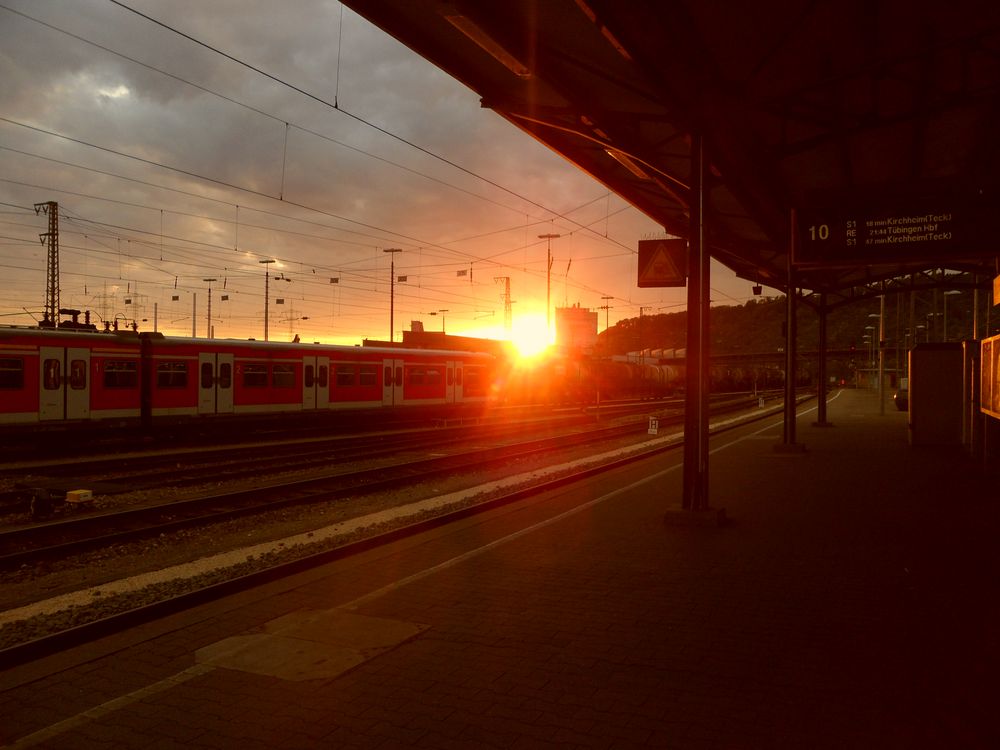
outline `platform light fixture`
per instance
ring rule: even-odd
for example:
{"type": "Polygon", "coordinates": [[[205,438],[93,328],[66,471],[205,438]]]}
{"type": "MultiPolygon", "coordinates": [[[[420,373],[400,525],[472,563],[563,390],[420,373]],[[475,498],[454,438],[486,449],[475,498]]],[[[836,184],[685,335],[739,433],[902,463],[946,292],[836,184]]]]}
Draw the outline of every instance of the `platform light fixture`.
{"type": "Polygon", "coordinates": [[[443,17],[463,34],[519,78],[528,79],[532,77],[532,73],[528,67],[467,16],[456,14],[450,14],[443,17]]]}
{"type": "Polygon", "coordinates": [[[605,148],[605,153],[624,167],[631,173],[638,178],[643,180],[650,181],[651,177],[634,159],[623,152],[612,148],[605,148]]]}

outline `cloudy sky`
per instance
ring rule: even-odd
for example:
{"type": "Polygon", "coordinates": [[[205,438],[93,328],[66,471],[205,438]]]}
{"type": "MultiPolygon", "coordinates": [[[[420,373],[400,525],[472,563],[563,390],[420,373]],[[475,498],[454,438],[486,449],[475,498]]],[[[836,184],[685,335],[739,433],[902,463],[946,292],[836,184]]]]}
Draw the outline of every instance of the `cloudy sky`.
{"type": "MultiPolygon", "coordinates": [[[[538,234],[560,234],[552,243],[551,296],[553,307],[578,304],[599,311],[600,328],[619,319],[681,309],[685,291],[636,288],[636,241],[661,231],[651,220],[480,105],[477,96],[333,0],[249,4],[241,0],[123,0],[124,6],[105,0],[0,0],[0,324],[32,324],[45,310],[46,250],[37,236],[47,230],[47,216],[35,214],[34,204],[55,201],[59,204],[61,306],[94,311],[95,320],[138,320],[141,328],[181,335],[207,335],[209,297],[216,337],[262,337],[267,267],[270,338],[356,344],[363,338],[388,338],[390,290],[394,303],[394,336],[418,320],[429,330],[500,338],[504,333],[504,279],[509,279],[514,333],[545,327],[546,243],[538,234]]],[[[713,300],[739,304],[750,296],[750,284],[715,266],[713,300]]]]}

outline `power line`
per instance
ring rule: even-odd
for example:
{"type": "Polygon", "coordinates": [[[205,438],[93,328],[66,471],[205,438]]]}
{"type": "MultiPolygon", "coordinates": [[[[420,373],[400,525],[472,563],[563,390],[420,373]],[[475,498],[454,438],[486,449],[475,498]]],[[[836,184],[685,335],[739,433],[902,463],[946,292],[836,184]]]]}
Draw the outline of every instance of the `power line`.
{"type": "MultiPolygon", "coordinates": [[[[206,92],[254,112],[270,118],[280,122],[281,118],[222,94],[158,68],[118,52],[98,43],[88,40],[83,37],[61,29],[53,25],[14,10],[6,6],[0,5],[0,7],[7,10],[28,20],[32,21],[52,30],[69,36],[84,43],[89,44],[109,53],[123,58],[133,63],[167,76],[198,89],[206,92]]],[[[122,3],[116,3],[121,7],[165,28],[209,49],[214,52],[245,66],[252,70],[296,91],[319,101],[326,106],[331,106],[337,109],[336,102],[332,105],[324,100],[314,96],[295,86],[286,82],[232,56],[171,27],[130,8],[122,3]]],[[[416,171],[389,161],[363,150],[348,145],[341,142],[305,128],[301,128],[304,132],[308,132],[319,137],[324,138],[344,147],[349,148],[364,154],[372,158],[383,160],[397,167],[449,186],[485,200],[489,201],[506,208],[510,208],[477,194],[466,191],[450,184],[416,171]]],[[[488,183],[505,190],[511,194],[517,196],[520,200],[532,201],[487,179],[425,149],[405,139],[400,138],[366,121],[357,118],[367,125],[383,132],[411,146],[447,163],[452,166],[488,183]]],[[[195,176],[201,179],[212,181],[212,178],[185,171],[172,166],[146,160],[148,163],[165,168],[176,170],[191,176],[195,176]]],[[[540,204],[533,203],[548,213],[559,214],[545,207],[540,204]]],[[[222,182],[221,184],[243,190],[247,190],[246,188],[222,182]]],[[[125,154],[112,150],[113,153],[130,158],[140,158],[125,154]]],[[[76,141],[95,148],[104,148],[93,144],[76,141]]],[[[347,221],[353,221],[345,217],[341,217],[334,215],[336,218],[347,221]]],[[[62,137],[74,140],[66,136],[58,134],[53,134],[58,137],[62,137]]],[[[10,149],[12,151],[25,154],[28,152],[20,152],[15,149],[10,149]]],[[[269,197],[275,197],[262,193],[257,193],[269,197]]],[[[382,228],[377,228],[383,231],[390,231],[382,228]]],[[[286,126],[290,123],[285,122],[286,126]]],[[[280,201],[281,196],[277,197],[280,201]]],[[[100,170],[94,170],[100,172],[100,170]]]]}
{"type": "MultiPolygon", "coordinates": [[[[339,106],[339,102],[331,102],[300,87],[290,83],[251,64],[180,30],[128,6],[119,0],[109,0],[115,5],[188,40],[262,76],[280,85],[288,88],[320,104],[345,115],[391,138],[479,180],[582,229],[587,228],[570,218],[479,174],[359,116],[339,106]]],[[[634,253],[638,251],[627,248],[634,253]]]]}
{"type": "MultiPolygon", "coordinates": [[[[181,169],[176,168],[165,164],[161,164],[148,160],[132,156],[132,155],[119,152],[103,147],[75,139],[56,133],[52,133],[49,131],[42,130],[41,128],[31,128],[41,132],[57,137],[64,138],[72,142],[74,142],[121,156],[125,158],[135,159],[151,165],[156,166],[178,172],[192,177],[228,187],[272,200],[280,200],[280,196],[276,197],[262,192],[255,191],[236,185],[228,183],[181,169]]],[[[470,171],[460,167],[459,166],[420,147],[415,145],[404,139],[398,137],[360,118],[354,118],[375,129],[385,133],[408,145],[432,156],[471,175],[483,180],[483,181],[502,189],[509,193],[518,197],[524,200],[528,200],[514,192],[506,189],[496,183],[481,177],[470,171]]],[[[359,225],[377,231],[383,231],[393,235],[407,238],[412,240],[415,238],[409,238],[405,236],[380,227],[376,227],[360,222],[356,222],[353,220],[329,212],[318,210],[306,205],[287,201],[280,201],[283,203],[305,209],[306,210],[311,211],[343,221],[359,225]]],[[[267,211],[263,209],[251,209],[262,213],[282,217],[280,218],[298,221],[306,221],[306,220],[288,216],[283,214],[267,211]]],[[[457,251],[440,245],[435,245],[428,243],[421,243],[420,244],[429,248],[436,248],[450,253],[463,254],[461,251],[457,251]]],[[[119,229],[123,229],[127,231],[140,231],[146,234],[155,235],[155,233],[150,232],[146,232],[142,230],[133,229],[126,227],[121,227],[111,224],[110,223],[102,226],[114,227],[119,229]]],[[[499,267],[503,267],[503,264],[498,263],[491,258],[486,259],[476,258],[476,262],[489,262],[499,267]]],[[[560,215],[533,201],[527,201],[534,205],[556,215],[560,215]]],[[[318,225],[333,229],[336,231],[352,231],[337,227],[329,227],[328,225],[320,224],[318,225]]],[[[241,103],[229,99],[229,98],[215,92],[209,92],[222,98],[233,102],[242,105],[241,103]]],[[[0,118],[0,120],[27,127],[32,127],[4,118],[0,118]]],[[[344,240],[329,238],[321,238],[327,241],[336,242],[344,242],[344,240]]],[[[218,199],[208,198],[208,200],[212,200],[227,205],[237,205],[223,201],[218,201],[218,199]]],[[[269,227],[265,227],[269,230],[277,232],[288,231],[269,227]]],[[[226,219],[211,219],[211,220],[220,222],[231,223],[226,219]]],[[[133,241],[140,244],[149,244],[142,240],[127,240],[131,242],[133,241]]],[[[180,241],[189,242],[197,242],[193,240],[186,240],[182,238],[174,238],[180,241]]],[[[131,11],[131,9],[121,3],[115,3],[126,9],[131,11]]],[[[468,241],[469,237],[465,239],[455,240],[452,242],[459,242],[468,241]]],[[[584,226],[576,222],[567,218],[567,221],[570,221],[578,226],[584,226]]],[[[174,212],[180,215],[196,216],[198,215],[184,214],[181,212],[174,212]]],[[[153,186],[168,190],[172,190],[174,189],[160,186],[153,186]]],[[[111,174],[109,173],[105,173],[100,170],[93,170],[93,171],[104,174],[111,174]]],[[[198,195],[196,196],[200,199],[206,199],[206,196],[198,195]]],[[[257,71],[271,78],[275,78],[274,77],[260,71],[257,71]]],[[[289,85],[279,79],[274,79],[285,85],[289,85]]],[[[126,204],[122,202],[125,205],[135,205],[138,207],[143,207],[136,204],[126,204]]],[[[336,107],[336,101],[333,106],[339,111],[343,111],[336,107]]],[[[274,116],[262,112],[262,114],[272,117],[274,116]]],[[[229,250],[229,248],[220,248],[220,250],[229,250]]],[[[465,252],[466,257],[474,257],[466,253],[465,252]]],[[[251,66],[247,66],[255,71],[257,70],[251,66]]],[[[185,193],[194,196],[197,194],[191,193],[185,193]]],[[[90,169],[86,167],[77,167],[83,169],[90,169]]],[[[121,179],[133,179],[131,178],[121,177],[121,179]]],[[[626,247],[616,241],[614,243],[626,247]]],[[[27,152],[17,152],[28,155],[27,152]]],[[[350,113],[344,112],[346,114],[353,117],[350,113]]],[[[220,53],[227,57],[230,57],[224,53],[220,53]]],[[[328,106],[330,106],[328,102],[323,102],[328,106]]],[[[208,47],[214,51],[218,51],[210,47],[208,47]]],[[[16,151],[16,149],[8,149],[12,151],[16,151]]],[[[627,248],[625,248],[630,252],[634,252],[627,248]]],[[[512,228],[513,229],[520,229],[520,227],[512,228]]],[[[384,241],[381,237],[377,239],[384,241]]],[[[293,86],[289,87],[298,90],[293,86]]],[[[93,222],[97,225],[101,223],[93,222]]],[[[432,288],[426,286],[422,288],[432,288]]],[[[47,157],[38,157],[42,159],[47,157]]],[[[147,185],[152,183],[143,183],[147,185]]],[[[363,233],[357,233],[365,236],[363,233]]],[[[182,262],[180,261],[171,261],[174,262],[182,262]]],[[[304,93],[300,89],[300,93],[304,93]]],[[[51,160],[55,162],[59,160],[51,160]]],[[[177,191],[181,193],[185,191],[177,191]]],[[[97,196],[89,196],[93,198],[97,196]]],[[[99,199],[102,200],[109,200],[107,199],[99,199]]],[[[249,225],[252,226],[259,226],[257,225],[249,225]]],[[[499,230],[502,231],[509,231],[507,230],[499,230]]],[[[142,208],[149,208],[148,206],[142,208]]],[[[260,228],[266,228],[264,227],[257,227],[260,228]]],[[[165,75],[171,75],[170,73],[165,75]]],[[[182,78],[177,80],[183,80],[182,78]]],[[[353,148],[352,146],[347,148],[353,148]]],[[[366,151],[361,153],[367,153],[366,151]]],[[[136,182],[142,182],[141,180],[136,182]]],[[[76,195],[82,195],[81,193],[76,195]]],[[[496,205],[502,205],[501,203],[496,205]]],[[[585,207],[588,204],[584,204],[585,207]]],[[[627,210],[626,208],[621,210],[627,210]]],[[[380,158],[378,157],[373,157],[374,158],[380,158]]],[[[187,35],[181,34],[183,36],[187,35]]],[[[80,219],[86,221],[88,220],[80,219]]],[[[232,59],[236,58],[229,58],[232,59]]],[[[161,235],[162,237],[162,230],[161,235]]]]}
{"type": "Polygon", "coordinates": [[[474,192],[367,151],[301,125],[287,121],[276,115],[150,64],[24,13],[0,4],[0,8],[61,34],[152,71],[257,114],[316,137],[415,175],[509,210],[514,211],[520,210],[474,192]]]}

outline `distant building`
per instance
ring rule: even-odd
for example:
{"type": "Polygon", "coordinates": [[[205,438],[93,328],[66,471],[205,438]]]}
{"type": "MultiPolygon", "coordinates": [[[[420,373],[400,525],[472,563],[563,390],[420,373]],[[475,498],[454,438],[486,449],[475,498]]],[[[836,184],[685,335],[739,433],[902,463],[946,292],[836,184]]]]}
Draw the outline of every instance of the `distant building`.
{"type": "Polygon", "coordinates": [[[411,321],[411,331],[402,331],[402,341],[392,342],[370,339],[363,339],[362,346],[368,346],[419,349],[432,349],[452,351],[466,351],[481,352],[493,355],[501,359],[511,359],[513,350],[509,342],[482,338],[450,335],[435,331],[426,331],[420,321],[411,321]]]}
{"type": "Polygon", "coordinates": [[[598,313],[576,305],[566,308],[556,308],[555,312],[556,330],[556,346],[560,351],[587,354],[592,354],[597,343],[598,323],[598,313]]]}

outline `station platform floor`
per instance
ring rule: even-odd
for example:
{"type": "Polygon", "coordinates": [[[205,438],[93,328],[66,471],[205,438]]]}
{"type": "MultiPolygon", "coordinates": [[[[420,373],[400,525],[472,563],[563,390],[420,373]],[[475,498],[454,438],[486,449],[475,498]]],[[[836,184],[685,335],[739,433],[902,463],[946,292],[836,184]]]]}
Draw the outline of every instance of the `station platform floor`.
{"type": "Polygon", "coordinates": [[[815,427],[815,402],[803,405],[796,429],[802,452],[778,451],[780,417],[721,433],[711,439],[709,502],[732,520],[722,527],[677,519],[682,479],[679,451],[593,479],[584,490],[564,490],[457,523],[23,666],[0,671],[0,743],[10,747],[80,748],[547,747],[628,748],[1000,748],[996,708],[1000,690],[1000,504],[995,479],[982,475],[958,448],[910,446],[905,415],[888,403],[884,416],[870,391],[846,390],[831,394],[827,427],[815,427]]]}

